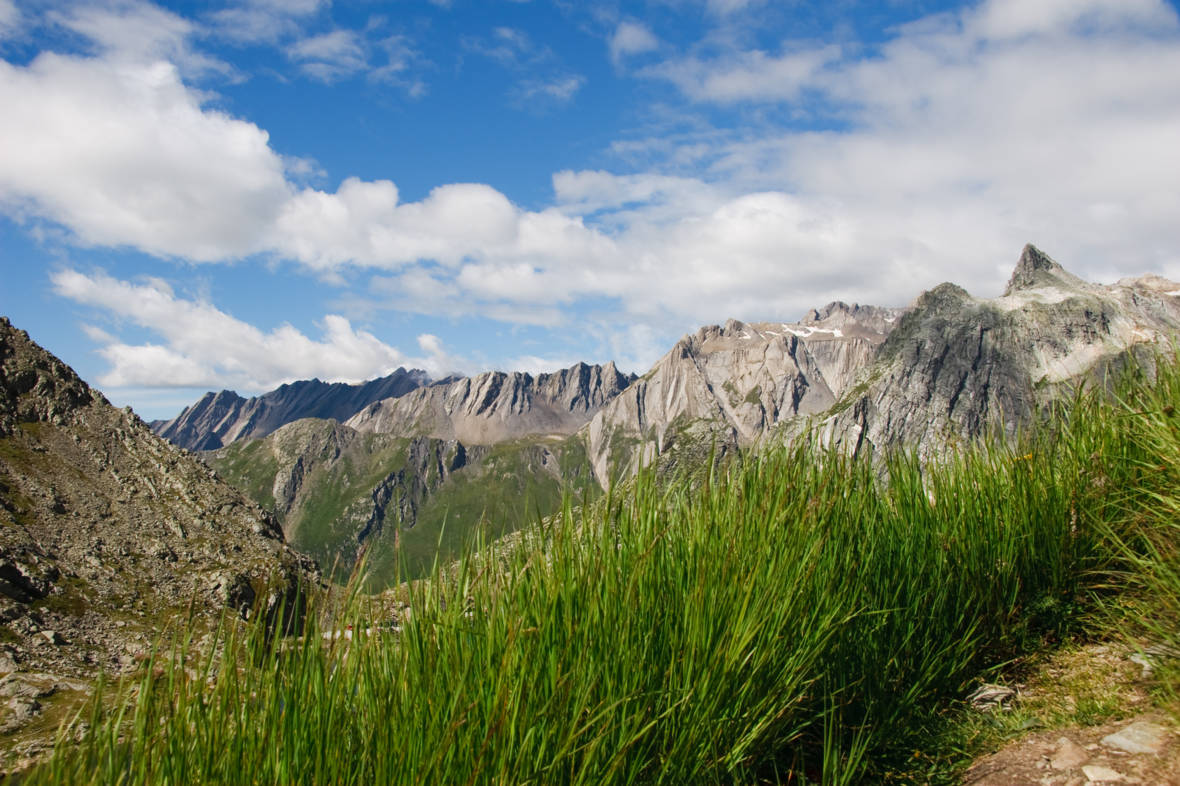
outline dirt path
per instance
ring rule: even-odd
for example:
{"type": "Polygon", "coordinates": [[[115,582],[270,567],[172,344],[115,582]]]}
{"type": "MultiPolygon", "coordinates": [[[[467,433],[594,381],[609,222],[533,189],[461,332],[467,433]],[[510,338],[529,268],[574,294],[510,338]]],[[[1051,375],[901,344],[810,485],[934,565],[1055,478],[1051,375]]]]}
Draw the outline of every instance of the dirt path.
{"type": "Polygon", "coordinates": [[[964,778],[964,786],[1081,786],[1094,783],[1111,784],[1143,784],[1149,786],[1180,786],[1180,736],[1173,721],[1159,713],[1144,713],[1131,718],[1094,727],[1035,732],[1024,739],[1010,743],[999,751],[976,762],[964,778]]]}
{"type": "Polygon", "coordinates": [[[994,710],[1010,716],[993,719],[997,725],[1026,725],[1038,729],[1015,738],[995,752],[977,760],[964,775],[963,786],[1085,786],[1089,784],[1142,784],[1146,786],[1180,786],[1180,727],[1173,716],[1154,704],[1150,694],[1151,664],[1130,648],[1108,644],[1091,645],[1058,655],[1041,665],[1025,684],[1017,685],[1018,697],[1012,708],[994,710]]]}

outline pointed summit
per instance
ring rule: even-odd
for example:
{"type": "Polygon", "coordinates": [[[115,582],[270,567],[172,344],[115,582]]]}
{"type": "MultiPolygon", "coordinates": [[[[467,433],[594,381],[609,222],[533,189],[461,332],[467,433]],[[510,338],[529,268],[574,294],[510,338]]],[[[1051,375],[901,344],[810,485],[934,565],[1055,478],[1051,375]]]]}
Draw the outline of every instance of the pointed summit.
{"type": "Polygon", "coordinates": [[[1027,244],[1024,249],[1004,292],[1005,297],[1021,290],[1045,286],[1058,286],[1065,285],[1071,288],[1084,286],[1085,282],[1072,275],[1053,259],[1032,244],[1027,244]]]}

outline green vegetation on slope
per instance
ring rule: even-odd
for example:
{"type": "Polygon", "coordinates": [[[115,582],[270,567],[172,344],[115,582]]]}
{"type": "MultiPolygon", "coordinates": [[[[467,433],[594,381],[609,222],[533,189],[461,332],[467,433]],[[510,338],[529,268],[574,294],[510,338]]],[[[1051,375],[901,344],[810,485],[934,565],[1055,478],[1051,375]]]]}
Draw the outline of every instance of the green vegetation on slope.
{"type": "Polygon", "coordinates": [[[559,512],[564,498],[593,499],[601,493],[591,474],[584,444],[577,437],[557,440],[540,437],[495,445],[478,463],[454,473],[437,491],[426,498],[413,527],[398,529],[396,538],[384,537],[368,556],[369,587],[380,588],[390,586],[398,577],[412,579],[429,576],[434,565],[454,561],[480,541],[486,543],[511,533],[527,523],[559,512]]]}
{"type": "Polygon", "coordinates": [[[148,664],[126,715],[95,712],[76,749],[63,744],[51,764],[31,776],[31,783],[630,783],[877,782],[929,739],[938,711],[983,669],[1059,639],[1098,598],[1128,597],[1174,646],[1180,597],[1174,514],[1180,502],[1180,419],[1173,408],[1180,393],[1180,374],[1169,367],[1156,387],[1127,389],[1121,405],[1083,398],[1015,449],[976,449],[924,472],[904,457],[891,460],[885,485],[869,464],[800,445],[736,463],[706,484],[663,487],[644,472],[625,493],[539,525],[513,547],[463,559],[433,580],[406,587],[412,612],[397,631],[365,632],[366,606],[351,605],[357,638],[327,646],[314,628],[300,643],[268,642],[261,626],[230,637],[222,655],[186,672],[180,655],[148,664]]]}
{"type": "Polygon", "coordinates": [[[346,581],[363,546],[367,549],[368,587],[379,591],[402,579],[428,576],[434,563],[455,560],[474,539],[492,540],[519,528],[522,524],[558,512],[565,494],[581,499],[601,494],[593,478],[583,442],[578,438],[531,437],[488,447],[466,448],[465,464],[451,471],[457,443],[425,438],[415,440],[383,434],[348,434],[349,439],[333,440],[334,422],[305,420],[266,439],[231,444],[210,457],[219,472],[261,504],[279,513],[289,542],[335,572],[335,578],[346,581]],[[300,471],[299,491],[286,511],[275,501],[276,476],[300,471]],[[381,513],[375,514],[377,491],[387,485],[381,513]],[[280,464],[275,452],[289,455],[285,464],[280,464]]]}
{"type": "Polygon", "coordinates": [[[274,455],[265,448],[265,443],[257,440],[234,443],[223,449],[211,463],[219,473],[260,505],[271,511],[275,510],[276,504],[273,490],[278,463],[274,455]]]}

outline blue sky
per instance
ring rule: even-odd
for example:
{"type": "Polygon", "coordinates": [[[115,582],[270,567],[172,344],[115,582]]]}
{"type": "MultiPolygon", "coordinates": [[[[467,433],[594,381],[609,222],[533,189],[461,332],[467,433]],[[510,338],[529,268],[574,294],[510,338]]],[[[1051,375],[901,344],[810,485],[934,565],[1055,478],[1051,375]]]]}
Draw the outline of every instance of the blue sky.
{"type": "Polygon", "coordinates": [[[177,3],[0,1],[0,310],[108,395],[148,418],[171,416],[207,389],[231,388],[250,395],[299,378],[358,381],[411,365],[439,374],[490,369],[553,370],[584,359],[642,372],[684,332],[727,319],[792,319],[833,299],[898,306],[945,279],[985,296],[999,294],[1024,242],[1034,242],[1078,274],[1103,282],[1151,271],[1180,280],[1180,24],[1175,3],[1164,0],[985,0],[978,2],[691,0],[577,3],[564,0],[404,0],[386,3],[308,0],[177,3]]]}

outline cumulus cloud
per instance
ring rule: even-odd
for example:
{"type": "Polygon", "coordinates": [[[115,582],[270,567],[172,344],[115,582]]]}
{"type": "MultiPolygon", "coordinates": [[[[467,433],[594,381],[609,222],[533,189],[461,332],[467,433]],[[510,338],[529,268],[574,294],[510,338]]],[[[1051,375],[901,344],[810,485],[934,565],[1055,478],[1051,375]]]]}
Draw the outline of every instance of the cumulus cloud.
{"type": "MultiPolygon", "coordinates": [[[[222,311],[207,301],[180,298],[164,280],[150,279],[138,284],[120,280],[103,273],[88,274],[66,269],[51,276],[56,293],[84,305],[96,307],[159,335],[163,343],[125,344],[100,328],[87,330],[91,338],[103,344],[99,351],[112,367],[98,380],[102,386],[205,387],[231,386],[246,391],[264,391],[293,380],[319,377],[328,381],[355,382],[388,374],[408,360],[399,350],[378,340],[371,333],[354,329],[347,318],[329,314],[320,321],[324,336],[315,341],[287,323],[265,332],[222,311]]],[[[428,353],[435,358],[443,354],[441,345],[432,344],[428,353]]]]}
{"type": "Polygon", "coordinates": [[[1027,3],[993,0],[958,12],[921,20],[901,28],[868,57],[822,49],[774,54],[735,50],[708,60],[676,60],[658,70],[692,101],[727,104],[778,104],[802,115],[805,128],[814,104],[799,97],[817,95],[836,119],[834,130],[765,130],[709,142],[710,177],[740,191],[773,190],[799,198],[824,224],[843,228],[843,247],[800,257],[849,281],[882,284],[880,299],[904,296],[897,282],[913,288],[952,278],[986,295],[1002,285],[1015,251],[1026,241],[1036,241],[1084,275],[1105,278],[1151,269],[1171,275],[1180,274],[1180,233],[1173,218],[1180,199],[1170,184],[1180,172],[1180,150],[1170,141],[1180,135],[1180,34],[1174,9],[1156,0],[1027,3]],[[775,73],[793,57],[808,65],[776,82],[775,73]],[[905,273],[899,278],[876,275],[884,269],[905,273]]]}
{"type": "Polygon", "coordinates": [[[281,158],[269,147],[267,134],[256,126],[203,105],[201,96],[185,86],[175,65],[162,60],[146,62],[74,57],[43,52],[26,67],[0,62],[0,139],[0,201],[24,213],[43,216],[68,227],[84,245],[133,246],[160,256],[178,256],[199,261],[230,259],[261,251],[262,234],[275,220],[289,192],[281,158]]]}

